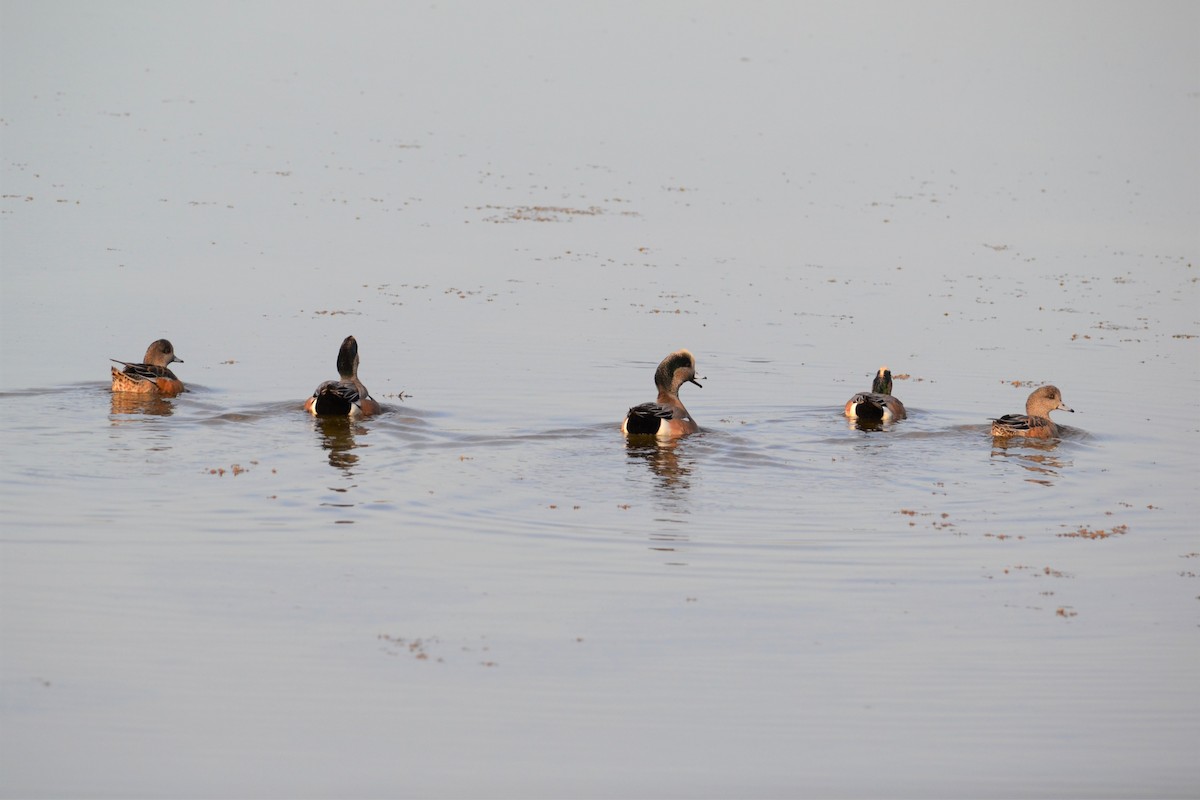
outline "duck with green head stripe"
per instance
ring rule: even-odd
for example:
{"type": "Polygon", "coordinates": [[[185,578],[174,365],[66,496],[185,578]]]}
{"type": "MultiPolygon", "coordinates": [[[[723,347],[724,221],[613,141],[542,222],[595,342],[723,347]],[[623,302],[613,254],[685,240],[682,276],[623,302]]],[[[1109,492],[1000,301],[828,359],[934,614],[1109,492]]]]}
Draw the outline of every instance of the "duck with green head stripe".
{"type": "Polygon", "coordinates": [[[847,418],[871,421],[887,421],[905,419],[906,411],[900,400],[892,395],[892,374],[887,366],[881,366],[876,374],[871,392],[862,392],[855,395],[846,403],[844,413],[847,418]]]}
{"type": "Polygon", "coordinates": [[[641,404],[630,408],[622,424],[622,432],[631,436],[651,436],[668,439],[675,438],[698,431],[699,427],[680,400],[679,391],[683,383],[690,382],[702,388],[696,377],[696,359],[686,348],[669,354],[658,366],[655,373],[655,383],[658,393],[656,401],[641,404]]]}
{"type": "Polygon", "coordinates": [[[380,404],[371,397],[367,389],[357,376],[357,369],[359,365],[358,346],[354,336],[347,336],[340,347],[337,362],[339,379],[335,381],[326,381],[320,384],[309,399],[305,403],[304,409],[315,416],[367,416],[380,412],[380,404]]]}

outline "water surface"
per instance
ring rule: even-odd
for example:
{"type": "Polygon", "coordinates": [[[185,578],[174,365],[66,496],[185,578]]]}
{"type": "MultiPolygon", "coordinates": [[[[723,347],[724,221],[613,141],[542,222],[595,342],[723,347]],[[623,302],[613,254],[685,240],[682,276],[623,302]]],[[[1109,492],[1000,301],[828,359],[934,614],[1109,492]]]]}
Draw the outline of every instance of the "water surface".
{"type": "Polygon", "coordinates": [[[718,4],[159,5],[6,3],[3,8],[2,304],[0,526],[0,792],[7,796],[1190,796],[1199,781],[1198,501],[1200,427],[1186,408],[1199,389],[1197,10],[1188,4],[1019,6],[718,4]],[[704,432],[668,446],[622,440],[617,424],[628,406],[652,399],[654,365],[678,346],[695,352],[705,387],[682,390],[704,432]],[[360,340],[363,379],[386,412],[367,421],[313,420],[300,410],[349,333],[360,340]],[[135,359],[160,335],[174,342],[187,394],[145,403],[109,393],[108,358],[135,359]],[[993,442],[987,424],[1048,381],[1063,389],[1065,436],[1050,443],[993,442]],[[872,430],[847,423],[839,409],[886,362],[910,418],[872,430]]]}

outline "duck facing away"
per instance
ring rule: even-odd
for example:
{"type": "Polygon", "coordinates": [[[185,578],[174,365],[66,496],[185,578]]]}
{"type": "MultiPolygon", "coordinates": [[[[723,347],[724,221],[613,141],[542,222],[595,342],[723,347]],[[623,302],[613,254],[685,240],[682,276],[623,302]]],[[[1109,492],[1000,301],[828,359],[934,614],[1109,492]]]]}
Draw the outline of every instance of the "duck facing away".
{"type": "Polygon", "coordinates": [[[892,395],[892,374],[887,366],[881,366],[875,376],[871,392],[862,392],[855,395],[846,403],[844,413],[847,418],[871,421],[886,421],[906,419],[906,409],[900,400],[892,395]]]}
{"type": "Polygon", "coordinates": [[[160,339],[151,343],[146,352],[142,363],[133,363],[112,359],[115,363],[123,365],[123,369],[111,368],[113,392],[127,392],[173,396],[185,391],[184,385],[168,367],[172,362],[185,363],[176,356],[171,343],[165,339],[160,339]]]}
{"type": "Polygon", "coordinates": [[[1073,409],[1064,405],[1060,390],[1051,384],[1037,389],[1029,395],[1026,404],[1026,413],[1006,415],[992,420],[991,433],[992,437],[1012,437],[1053,438],[1061,435],[1057,425],[1049,419],[1049,413],[1057,409],[1073,413],[1073,409]]]}
{"type": "Polygon", "coordinates": [[[698,431],[699,427],[681,402],[678,393],[683,383],[689,382],[703,388],[696,378],[696,359],[686,348],[669,354],[658,366],[655,373],[655,384],[658,391],[657,400],[631,407],[622,423],[621,430],[626,435],[649,435],[661,438],[675,438],[698,431]]]}
{"type": "Polygon", "coordinates": [[[340,346],[337,361],[339,380],[322,382],[304,405],[305,410],[316,416],[367,416],[380,412],[380,406],[369,394],[367,389],[356,375],[359,364],[358,348],[355,336],[347,336],[340,346]]]}

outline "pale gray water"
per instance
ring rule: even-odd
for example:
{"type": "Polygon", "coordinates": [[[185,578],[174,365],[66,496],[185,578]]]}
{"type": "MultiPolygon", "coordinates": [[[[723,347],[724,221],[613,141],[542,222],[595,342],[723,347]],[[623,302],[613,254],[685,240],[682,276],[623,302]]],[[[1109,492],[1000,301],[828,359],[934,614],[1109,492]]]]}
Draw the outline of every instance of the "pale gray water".
{"type": "Polygon", "coordinates": [[[1200,779],[1198,436],[1200,156],[1200,11],[1193,4],[188,4],[5,3],[0,7],[3,465],[0,469],[0,794],[7,796],[792,796],[1193,796],[1200,779]],[[651,399],[653,366],[681,345],[696,352],[704,385],[682,393],[705,432],[667,448],[625,444],[616,427],[627,406],[651,399]],[[362,423],[315,422],[299,410],[351,332],[360,339],[363,379],[388,411],[362,423]],[[130,406],[108,392],[108,358],[137,359],[159,335],[174,341],[190,391],[177,399],[130,406]],[[997,446],[985,427],[1048,381],[1077,412],[1054,414],[1068,434],[1052,444],[997,446]],[[854,429],[839,409],[886,362],[911,418],[876,432],[854,429]]]}

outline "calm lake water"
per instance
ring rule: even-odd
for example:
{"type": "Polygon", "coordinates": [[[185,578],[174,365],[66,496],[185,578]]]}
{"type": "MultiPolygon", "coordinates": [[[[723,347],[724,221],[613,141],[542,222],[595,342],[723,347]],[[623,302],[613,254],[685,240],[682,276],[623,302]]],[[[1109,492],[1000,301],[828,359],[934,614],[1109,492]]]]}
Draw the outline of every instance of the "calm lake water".
{"type": "Polygon", "coordinates": [[[1200,6],[1189,3],[936,4],[514,3],[5,3],[0,7],[2,312],[0,375],[0,795],[8,797],[1193,797],[1200,782],[1200,422],[1200,274],[1200,6]],[[617,428],[627,407],[653,398],[653,367],[679,346],[695,352],[703,385],[681,394],[704,431],[672,445],[627,444],[617,428]],[[386,412],[366,421],[313,420],[300,410],[349,333],[361,343],[361,377],[386,412]],[[110,394],[107,359],[137,360],[156,337],[173,341],[189,391],[176,399],[137,403],[110,394]],[[988,418],[1021,411],[1031,388],[1052,381],[1072,408],[1061,441],[1003,444],[988,436],[988,418]],[[910,418],[862,431],[839,411],[887,363],[910,418]]]}

